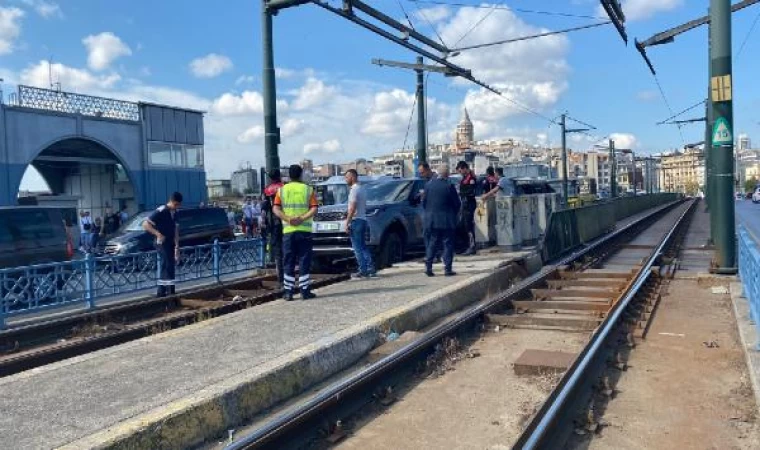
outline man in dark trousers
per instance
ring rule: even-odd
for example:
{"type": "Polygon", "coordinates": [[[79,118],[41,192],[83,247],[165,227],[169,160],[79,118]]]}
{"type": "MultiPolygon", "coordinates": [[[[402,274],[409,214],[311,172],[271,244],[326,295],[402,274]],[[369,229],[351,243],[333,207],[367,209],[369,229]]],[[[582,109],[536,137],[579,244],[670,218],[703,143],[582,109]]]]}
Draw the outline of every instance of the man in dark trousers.
{"type": "Polygon", "coordinates": [[[272,169],[269,174],[270,184],[264,189],[264,200],[261,207],[263,223],[262,236],[265,238],[269,260],[274,262],[278,278],[279,285],[283,287],[283,256],[282,247],[283,233],[282,235],[283,226],[281,221],[274,213],[274,200],[277,193],[283,185],[281,178],[281,173],[279,169],[272,169]]]}
{"type": "Polygon", "coordinates": [[[180,257],[179,234],[176,212],[181,205],[183,198],[181,193],[175,191],[170,197],[166,205],[162,205],[153,212],[142,224],[143,229],[155,237],[155,242],[161,263],[161,269],[158,284],[157,296],[162,297],[175,294],[175,266],[180,257]]]}
{"type": "Polygon", "coordinates": [[[461,205],[455,188],[449,181],[449,168],[445,164],[439,171],[439,177],[427,183],[423,200],[425,231],[428,237],[426,244],[426,275],[430,277],[434,276],[432,269],[434,259],[438,249],[442,244],[445,276],[453,276],[457,274],[452,269],[454,249],[454,237],[458,213],[461,205]]]}
{"type": "Polygon", "coordinates": [[[274,199],[274,214],[281,219],[283,226],[284,299],[289,301],[293,299],[293,292],[296,286],[295,267],[298,261],[299,271],[298,285],[303,301],[317,296],[311,292],[310,268],[313,250],[312,237],[312,218],[317,213],[318,205],[314,188],[302,182],[302,168],[298,165],[291,165],[289,169],[290,182],[279,189],[274,199]]]}
{"type": "Polygon", "coordinates": [[[457,171],[463,178],[460,182],[459,195],[461,199],[461,204],[460,219],[465,233],[468,244],[468,249],[462,254],[467,255],[473,255],[476,253],[475,230],[474,216],[477,205],[476,200],[477,179],[466,161],[459,161],[456,167],[457,171]]]}

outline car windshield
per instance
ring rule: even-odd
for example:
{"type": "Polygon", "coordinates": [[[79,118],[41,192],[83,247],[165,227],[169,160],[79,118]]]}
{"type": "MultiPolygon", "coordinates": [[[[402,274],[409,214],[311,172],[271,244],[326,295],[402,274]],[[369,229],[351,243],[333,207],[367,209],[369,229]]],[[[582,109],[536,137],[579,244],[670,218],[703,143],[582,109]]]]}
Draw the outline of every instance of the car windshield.
{"type": "Polygon", "coordinates": [[[394,181],[382,181],[365,183],[366,196],[368,203],[387,203],[400,201],[405,199],[408,197],[412,182],[407,180],[396,180],[394,181]]]}
{"type": "Polygon", "coordinates": [[[348,200],[349,187],[345,184],[324,184],[322,185],[317,185],[316,189],[318,200],[321,206],[327,206],[341,204],[346,204],[348,200]]]}
{"type": "Polygon", "coordinates": [[[142,231],[142,224],[144,220],[148,218],[152,211],[147,211],[138,214],[129,221],[124,228],[124,231],[142,231]]]}

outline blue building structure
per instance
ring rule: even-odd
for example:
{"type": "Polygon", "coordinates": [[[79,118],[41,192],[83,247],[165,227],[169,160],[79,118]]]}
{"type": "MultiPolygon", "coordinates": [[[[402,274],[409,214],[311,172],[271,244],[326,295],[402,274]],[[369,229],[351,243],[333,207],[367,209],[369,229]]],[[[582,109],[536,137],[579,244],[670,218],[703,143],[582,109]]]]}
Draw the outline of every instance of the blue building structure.
{"type": "Polygon", "coordinates": [[[138,103],[18,85],[18,91],[10,96],[8,104],[0,104],[0,206],[16,205],[21,181],[28,167],[33,165],[45,180],[54,195],[66,195],[78,199],[78,207],[100,217],[107,209],[116,210],[125,207],[132,213],[152,208],[165,202],[172,191],[181,191],[185,198],[185,206],[192,207],[206,201],[206,175],[204,167],[204,143],[203,112],[142,102],[138,103]]]}

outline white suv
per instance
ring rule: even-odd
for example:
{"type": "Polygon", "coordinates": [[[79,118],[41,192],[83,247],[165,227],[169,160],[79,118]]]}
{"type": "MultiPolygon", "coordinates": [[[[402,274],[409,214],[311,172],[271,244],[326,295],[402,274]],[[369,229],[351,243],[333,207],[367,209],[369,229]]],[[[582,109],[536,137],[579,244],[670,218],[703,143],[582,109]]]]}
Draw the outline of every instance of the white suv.
{"type": "Polygon", "coordinates": [[[760,187],[757,187],[752,195],[752,199],[753,203],[760,203],[760,187]]]}

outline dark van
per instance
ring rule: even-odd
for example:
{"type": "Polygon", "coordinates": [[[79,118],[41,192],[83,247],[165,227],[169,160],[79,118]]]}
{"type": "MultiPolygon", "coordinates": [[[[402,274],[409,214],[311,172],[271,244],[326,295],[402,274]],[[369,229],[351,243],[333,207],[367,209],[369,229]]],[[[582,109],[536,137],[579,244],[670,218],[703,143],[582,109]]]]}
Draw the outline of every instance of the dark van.
{"type": "Polygon", "coordinates": [[[27,206],[17,207],[0,207],[0,268],[4,268],[63,261],[70,259],[70,245],[61,209],[54,207],[27,206]]]}
{"type": "MultiPolygon", "coordinates": [[[[197,208],[193,209],[181,209],[176,212],[180,231],[180,246],[185,247],[212,243],[217,239],[221,241],[230,241],[235,239],[234,233],[228,221],[225,210],[221,208],[197,208]]],[[[135,216],[122,226],[114,237],[107,241],[104,251],[105,255],[117,255],[155,250],[154,237],[142,229],[142,222],[147,219],[153,211],[146,211],[135,216]]]]}

